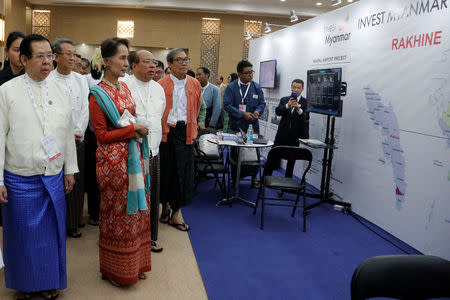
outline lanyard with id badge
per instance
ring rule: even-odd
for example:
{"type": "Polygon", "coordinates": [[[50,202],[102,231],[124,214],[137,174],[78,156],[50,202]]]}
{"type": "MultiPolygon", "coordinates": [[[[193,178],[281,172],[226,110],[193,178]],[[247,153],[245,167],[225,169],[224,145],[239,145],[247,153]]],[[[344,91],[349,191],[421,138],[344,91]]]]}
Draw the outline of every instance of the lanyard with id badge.
{"type": "MultiPolygon", "coordinates": [[[[147,98],[144,102],[144,99],[141,93],[140,89],[140,85],[139,85],[137,80],[136,77],[134,77],[136,89],[139,97],[139,101],[140,101],[143,108],[145,112],[146,116],[150,116],[150,112],[147,109],[146,103],[149,103],[151,98],[151,90],[149,86],[148,87],[148,91],[147,98]]],[[[140,118],[139,121],[145,125],[149,128],[149,135],[150,133],[151,123],[149,120],[140,118]]]]}
{"type": "Polygon", "coordinates": [[[248,83],[247,86],[246,90],[243,96],[242,91],[242,90],[239,83],[239,90],[241,98],[241,103],[239,105],[239,110],[243,112],[246,112],[246,105],[243,103],[245,103],[245,99],[248,93],[250,87],[250,83],[248,83]]]}
{"type": "Polygon", "coordinates": [[[49,159],[52,161],[56,159],[62,155],[61,151],[59,149],[53,136],[47,132],[45,124],[46,117],[48,112],[49,105],[52,105],[53,103],[49,98],[49,94],[48,87],[47,83],[44,83],[45,89],[45,95],[43,109],[43,117],[39,113],[34,94],[31,88],[31,85],[28,78],[25,76],[25,81],[27,86],[27,90],[30,98],[31,98],[35,112],[43,130],[44,136],[41,140],[41,143],[49,159]]]}

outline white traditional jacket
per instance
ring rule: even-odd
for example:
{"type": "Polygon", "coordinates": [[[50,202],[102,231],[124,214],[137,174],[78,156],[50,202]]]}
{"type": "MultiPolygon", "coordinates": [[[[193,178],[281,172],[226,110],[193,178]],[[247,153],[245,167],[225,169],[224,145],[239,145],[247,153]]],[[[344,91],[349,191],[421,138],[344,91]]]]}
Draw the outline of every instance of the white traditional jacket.
{"type": "Polygon", "coordinates": [[[15,78],[0,86],[0,185],[3,185],[3,171],[6,170],[14,174],[22,176],[47,175],[56,175],[64,168],[64,174],[73,174],[78,172],[76,149],[73,132],[71,100],[64,87],[55,81],[47,79],[40,82],[34,81],[26,74],[15,78]],[[50,160],[41,142],[44,135],[52,135],[61,154],[57,159],[50,160]],[[30,98],[30,88],[33,96],[30,98]],[[33,97],[35,101],[36,107],[33,103],[33,97]]]}
{"type": "Polygon", "coordinates": [[[164,90],[158,83],[153,80],[147,82],[139,81],[133,74],[123,80],[128,87],[136,104],[136,111],[138,118],[144,119],[150,123],[148,139],[150,149],[153,156],[156,156],[159,152],[159,147],[162,137],[162,130],[161,121],[165,108],[166,102],[164,90]]]}
{"type": "Polygon", "coordinates": [[[89,87],[86,78],[82,75],[75,72],[71,72],[70,74],[66,75],[61,74],[57,70],[53,70],[49,75],[49,79],[55,80],[63,85],[67,89],[67,93],[70,95],[71,101],[73,128],[74,133],[82,136],[82,141],[84,138],[84,134],[88,125],[89,119],[89,87]]]}

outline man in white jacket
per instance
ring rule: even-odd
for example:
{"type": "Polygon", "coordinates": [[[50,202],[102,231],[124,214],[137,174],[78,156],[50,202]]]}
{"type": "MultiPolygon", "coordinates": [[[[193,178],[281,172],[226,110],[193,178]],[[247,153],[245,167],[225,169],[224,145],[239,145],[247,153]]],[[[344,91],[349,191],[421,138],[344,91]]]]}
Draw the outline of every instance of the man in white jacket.
{"type": "Polygon", "coordinates": [[[57,39],[52,46],[57,64],[57,68],[50,73],[49,79],[54,80],[64,86],[71,100],[72,117],[74,138],[76,143],[79,173],[75,175],[75,179],[76,183],[72,192],[67,197],[67,219],[66,228],[68,236],[76,238],[81,237],[81,233],[78,228],[82,224],[84,197],[84,181],[85,149],[84,136],[89,120],[89,110],[88,106],[89,88],[86,78],[82,75],[73,71],[77,61],[74,43],[68,39],[57,39]]]}
{"type": "Polygon", "coordinates": [[[71,100],[64,87],[58,83],[47,78],[54,57],[49,41],[41,35],[33,34],[25,37],[20,46],[20,59],[25,68],[25,75],[19,76],[9,81],[0,87],[0,199],[3,211],[3,243],[6,287],[18,291],[17,298],[29,298],[33,292],[38,292],[45,299],[57,297],[58,290],[67,288],[66,255],[66,236],[65,223],[66,205],[64,193],[72,190],[75,181],[73,174],[78,172],[75,142],[73,132],[71,100]]]}
{"type": "Polygon", "coordinates": [[[163,115],[166,103],[165,94],[163,88],[156,82],[152,80],[155,73],[155,61],[152,53],[145,50],[140,50],[131,54],[129,59],[133,74],[123,80],[127,85],[136,104],[136,111],[139,119],[146,123],[149,129],[148,141],[151,152],[150,166],[151,186],[151,230],[152,246],[151,248],[153,252],[162,252],[162,247],[157,243],[158,233],[159,205],[160,181],[160,165],[159,146],[162,136],[161,120],[163,115]]]}

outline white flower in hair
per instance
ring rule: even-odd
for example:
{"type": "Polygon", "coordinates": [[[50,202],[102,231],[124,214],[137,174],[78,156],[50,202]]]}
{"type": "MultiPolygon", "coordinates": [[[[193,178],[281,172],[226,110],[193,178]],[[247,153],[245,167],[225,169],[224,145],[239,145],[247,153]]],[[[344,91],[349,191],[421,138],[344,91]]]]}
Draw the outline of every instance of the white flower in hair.
{"type": "Polygon", "coordinates": [[[103,66],[104,66],[104,61],[101,52],[101,48],[99,47],[97,47],[94,52],[94,54],[92,58],[92,64],[93,68],[99,71],[101,71],[103,66]]]}

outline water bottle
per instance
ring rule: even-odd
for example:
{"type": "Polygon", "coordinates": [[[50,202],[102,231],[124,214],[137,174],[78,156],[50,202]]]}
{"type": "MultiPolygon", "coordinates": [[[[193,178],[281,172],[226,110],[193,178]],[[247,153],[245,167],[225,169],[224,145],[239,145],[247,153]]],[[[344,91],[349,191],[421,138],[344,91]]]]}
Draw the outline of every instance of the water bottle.
{"type": "Polygon", "coordinates": [[[253,144],[253,128],[251,124],[250,124],[247,131],[247,144],[253,144]]]}

